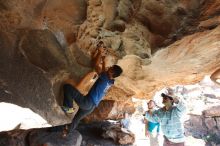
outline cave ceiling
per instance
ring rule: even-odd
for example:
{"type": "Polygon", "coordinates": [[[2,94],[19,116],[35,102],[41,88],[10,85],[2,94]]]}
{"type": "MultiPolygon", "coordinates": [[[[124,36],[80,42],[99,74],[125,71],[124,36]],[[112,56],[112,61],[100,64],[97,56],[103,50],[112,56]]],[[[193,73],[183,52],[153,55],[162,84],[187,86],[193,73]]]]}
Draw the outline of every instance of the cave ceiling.
{"type": "Polygon", "coordinates": [[[45,118],[51,123],[55,124],[62,123],[63,119],[67,119],[59,107],[62,103],[62,94],[61,87],[64,82],[69,82],[76,85],[82,77],[94,69],[90,66],[91,58],[91,54],[94,50],[97,43],[102,40],[109,49],[109,54],[106,61],[108,66],[118,63],[124,70],[122,77],[117,78],[115,86],[108,93],[104,100],[111,100],[111,106],[115,105],[113,101],[121,102],[126,100],[125,105],[129,104],[129,99],[133,96],[148,99],[152,97],[155,92],[165,87],[180,84],[184,85],[199,82],[205,75],[209,75],[220,67],[220,1],[216,0],[142,0],[66,0],[65,2],[62,0],[8,0],[6,1],[0,0],[0,101],[13,103],[21,106],[30,108],[45,118]]]}

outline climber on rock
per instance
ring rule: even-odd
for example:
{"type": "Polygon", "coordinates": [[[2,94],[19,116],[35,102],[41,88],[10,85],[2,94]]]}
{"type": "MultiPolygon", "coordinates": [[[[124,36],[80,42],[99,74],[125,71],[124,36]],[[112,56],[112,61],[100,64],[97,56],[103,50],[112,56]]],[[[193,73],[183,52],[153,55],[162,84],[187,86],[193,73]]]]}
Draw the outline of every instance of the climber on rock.
{"type": "Polygon", "coordinates": [[[81,94],[79,90],[71,85],[69,84],[64,84],[63,88],[64,92],[64,103],[63,103],[65,107],[71,108],[73,102],[74,100],[79,107],[79,109],[74,117],[70,126],[70,131],[75,129],[82,118],[91,113],[98,105],[108,90],[114,83],[114,78],[115,78],[121,75],[122,71],[123,71],[121,67],[117,65],[114,65],[110,67],[106,70],[105,63],[106,49],[104,48],[102,42],[101,44],[99,43],[97,51],[93,54],[94,56],[92,61],[98,76],[97,79],[89,91],[87,95],[85,95],[81,94]]]}

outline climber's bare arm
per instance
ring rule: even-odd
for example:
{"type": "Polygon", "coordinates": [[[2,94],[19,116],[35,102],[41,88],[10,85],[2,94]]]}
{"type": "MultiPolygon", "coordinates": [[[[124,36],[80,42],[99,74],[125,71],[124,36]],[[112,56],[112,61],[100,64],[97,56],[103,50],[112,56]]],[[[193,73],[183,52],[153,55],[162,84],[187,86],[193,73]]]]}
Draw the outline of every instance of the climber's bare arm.
{"type": "Polygon", "coordinates": [[[80,81],[77,85],[76,88],[84,95],[86,95],[90,89],[91,87],[97,79],[98,78],[98,74],[94,71],[87,73],[80,81]]]}
{"type": "Polygon", "coordinates": [[[102,47],[97,49],[99,51],[94,55],[96,56],[93,56],[92,60],[92,64],[97,73],[99,74],[104,71],[105,71],[105,66],[106,68],[105,63],[105,56],[107,55],[107,51],[105,47],[102,47]]]}
{"type": "Polygon", "coordinates": [[[85,95],[89,90],[98,77],[101,72],[105,71],[105,57],[107,53],[106,52],[106,48],[102,46],[98,46],[98,47],[94,53],[92,57],[92,66],[95,70],[95,71],[90,72],[85,75],[80,81],[77,85],[76,87],[81,93],[85,95]]]}

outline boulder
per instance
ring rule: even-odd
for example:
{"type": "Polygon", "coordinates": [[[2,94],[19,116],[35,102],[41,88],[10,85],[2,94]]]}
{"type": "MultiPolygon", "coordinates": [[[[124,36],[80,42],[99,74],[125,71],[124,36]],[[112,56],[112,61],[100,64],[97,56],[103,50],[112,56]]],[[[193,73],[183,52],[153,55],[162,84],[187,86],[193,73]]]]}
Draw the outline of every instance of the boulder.
{"type": "Polygon", "coordinates": [[[28,145],[33,146],[80,146],[82,140],[82,136],[81,135],[78,131],[74,131],[70,133],[65,137],[63,137],[63,132],[62,130],[58,130],[54,127],[51,128],[39,129],[21,130],[17,130],[5,132],[1,132],[0,135],[0,145],[9,146],[24,146],[28,145]]]}

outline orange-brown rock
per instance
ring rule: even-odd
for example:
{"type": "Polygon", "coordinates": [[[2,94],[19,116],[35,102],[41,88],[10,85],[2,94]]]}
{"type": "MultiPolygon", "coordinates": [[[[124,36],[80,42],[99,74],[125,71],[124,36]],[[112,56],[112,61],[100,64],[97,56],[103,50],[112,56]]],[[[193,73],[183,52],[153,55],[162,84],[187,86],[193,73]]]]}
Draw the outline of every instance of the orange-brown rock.
{"type": "Polygon", "coordinates": [[[114,100],[110,106],[107,105],[98,107],[97,111],[104,109],[107,111],[104,117],[99,113],[100,118],[106,119],[110,117],[114,118],[121,114],[119,110],[124,110],[125,103],[133,96],[141,98],[151,98],[154,93],[164,87],[179,84],[190,84],[200,81],[204,76],[212,73],[219,67],[220,63],[219,54],[220,56],[219,42],[220,38],[219,15],[220,2],[217,0],[206,1],[196,0],[189,1],[185,0],[174,1],[162,0],[137,0],[133,1],[127,0],[105,0],[107,1],[95,0],[82,1],[42,0],[37,1],[29,0],[24,1],[18,0],[8,0],[6,1],[0,1],[0,64],[0,101],[14,103],[24,107],[28,107],[38,113],[53,124],[57,124],[69,121],[72,119],[65,116],[59,107],[62,105],[62,97],[61,93],[62,85],[65,81],[71,79],[75,85],[83,78],[83,76],[92,70],[91,64],[91,55],[98,41],[102,40],[110,51],[108,59],[108,66],[117,63],[125,70],[122,76],[116,79],[116,83],[106,96],[104,100],[114,100]],[[112,110],[118,102],[124,102],[124,104],[114,110],[114,114],[110,114],[112,110]]]}
{"type": "Polygon", "coordinates": [[[103,100],[99,105],[90,115],[85,118],[85,121],[99,121],[113,119],[122,119],[125,112],[132,113],[135,111],[134,105],[130,102],[121,101],[109,100],[103,100]]]}
{"type": "Polygon", "coordinates": [[[220,55],[219,49],[220,31],[220,27],[214,28],[216,29],[206,31],[193,34],[186,37],[181,40],[177,41],[168,47],[157,52],[155,54],[151,59],[151,63],[148,65],[142,65],[142,61],[141,58],[128,56],[120,60],[119,63],[125,71],[122,77],[118,79],[120,83],[127,83],[125,84],[120,84],[123,89],[134,89],[131,91],[135,91],[136,95],[144,95],[143,97],[151,98],[155,91],[159,90],[164,87],[173,85],[178,84],[188,84],[195,83],[201,80],[205,75],[209,75],[215,71],[220,65],[220,61],[218,56],[220,55]],[[134,63],[131,66],[131,62],[134,63]]]}

